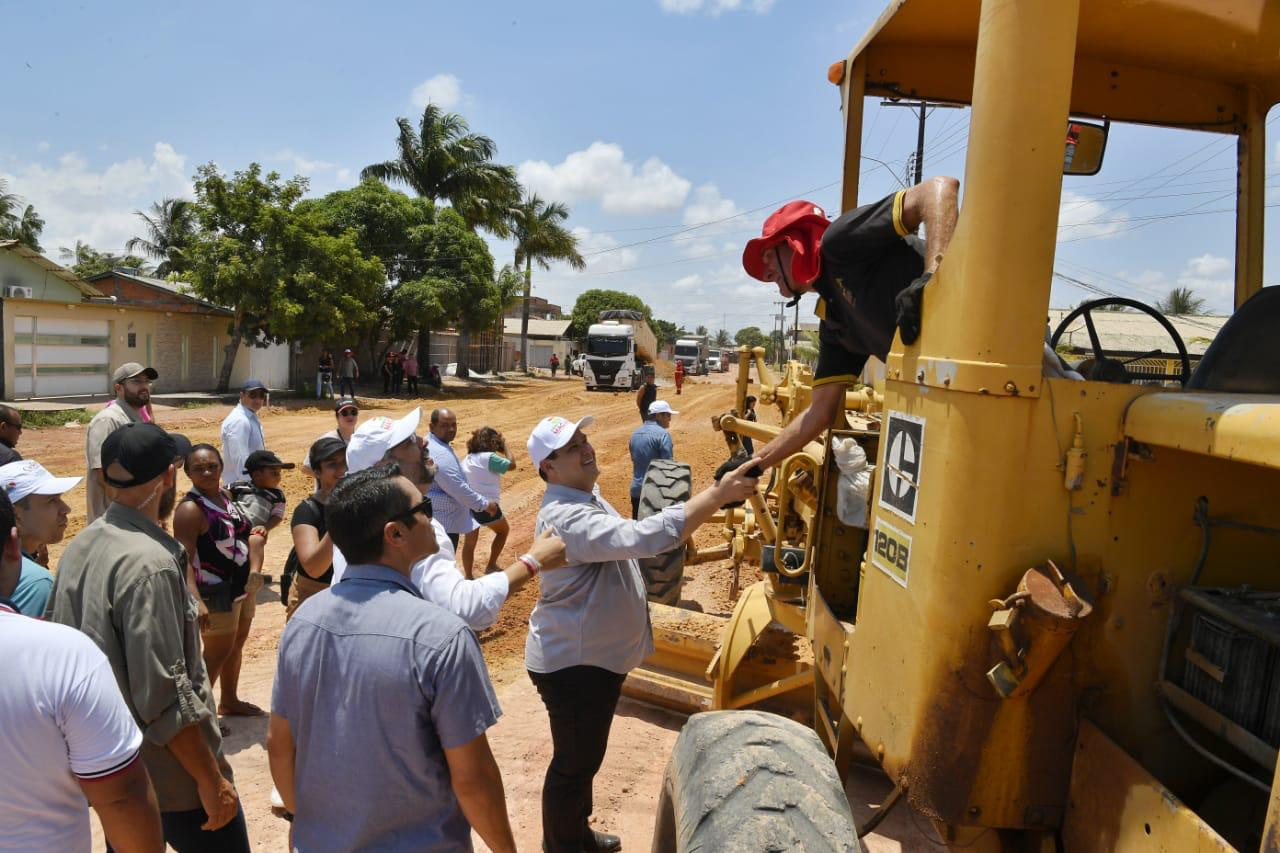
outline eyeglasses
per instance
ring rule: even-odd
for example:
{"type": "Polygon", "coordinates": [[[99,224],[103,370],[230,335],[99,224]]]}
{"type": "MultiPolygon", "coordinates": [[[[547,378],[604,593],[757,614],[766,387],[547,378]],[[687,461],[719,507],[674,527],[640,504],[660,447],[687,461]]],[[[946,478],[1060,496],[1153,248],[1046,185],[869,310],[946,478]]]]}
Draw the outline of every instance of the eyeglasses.
{"type": "Polygon", "coordinates": [[[264,399],[268,397],[268,392],[259,390],[248,391],[247,394],[250,398],[256,399],[260,398],[264,399]]]}
{"type": "Polygon", "coordinates": [[[354,418],[358,417],[358,410],[352,409],[344,409],[338,412],[339,417],[348,418],[354,418]]]}
{"type": "Polygon", "coordinates": [[[428,518],[432,518],[432,503],[430,498],[424,496],[421,501],[408,509],[391,517],[390,521],[406,522],[415,516],[421,514],[428,518]]]}

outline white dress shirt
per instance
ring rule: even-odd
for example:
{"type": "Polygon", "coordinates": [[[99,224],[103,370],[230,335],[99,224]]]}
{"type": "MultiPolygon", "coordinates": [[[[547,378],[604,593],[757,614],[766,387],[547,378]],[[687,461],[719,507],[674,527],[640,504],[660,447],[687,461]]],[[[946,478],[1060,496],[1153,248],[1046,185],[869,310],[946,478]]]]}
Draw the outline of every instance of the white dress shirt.
{"type": "MultiPolygon", "coordinates": [[[[471,580],[466,579],[456,563],[454,548],[443,526],[434,517],[431,522],[438,544],[438,552],[412,566],[410,580],[426,600],[436,604],[461,618],[474,631],[478,632],[493,625],[509,593],[509,582],[505,572],[499,571],[471,580]]],[[[333,550],[333,585],[340,582],[348,563],[336,545],[333,550]]]]}
{"type": "Polygon", "coordinates": [[[257,415],[239,402],[221,423],[220,433],[224,466],[221,477],[222,483],[228,486],[235,482],[248,478],[243,469],[248,456],[254,451],[265,449],[265,443],[261,423],[257,415]]]}

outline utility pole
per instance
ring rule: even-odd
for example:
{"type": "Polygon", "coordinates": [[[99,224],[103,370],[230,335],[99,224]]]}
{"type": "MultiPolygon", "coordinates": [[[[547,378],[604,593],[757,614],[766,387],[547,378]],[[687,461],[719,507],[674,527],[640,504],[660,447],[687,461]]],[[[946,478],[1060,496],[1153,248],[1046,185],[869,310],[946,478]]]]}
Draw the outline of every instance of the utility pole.
{"type": "Polygon", "coordinates": [[[777,362],[780,371],[784,365],[785,335],[785,313],[786,301],[777,301],[772,303],[779,308],[778,312],[775,316],[777,323],[776,335],[771,333],[771,336],[775,342],[777,362]]]}
{"type": "Polygon", "coordinates": [[[883,100],[880,106],[901,107],[911,108],[917,117],[918,123],[917,145],[913,157],[908,159],[908,168],[909,176],[913,174],[913,184],[919,184],[923,178],[923,169],[926,123],[928,115],[936,108],[962,108],[962,105],[924,101],[905,101],[883,100]]]}

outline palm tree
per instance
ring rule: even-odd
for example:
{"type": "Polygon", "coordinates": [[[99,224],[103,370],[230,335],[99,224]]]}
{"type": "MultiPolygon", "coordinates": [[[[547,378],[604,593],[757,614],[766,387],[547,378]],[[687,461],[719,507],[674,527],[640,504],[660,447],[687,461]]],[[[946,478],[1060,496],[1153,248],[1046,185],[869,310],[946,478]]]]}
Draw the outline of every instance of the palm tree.
{"type": "Polygon", "coordinates": [[[515,269],[524,268],[524,284],[520,349],[522,366],[527,371],[527,341],[532,267],[535,262],[544,270],[549,270],[551,261],[564,261],[576,270],[583,270],[586,264],[577,247],[578,238],[562,225],[570,214],[567,206],[558,202],[545,202],[535,194],[526,194],[518,205],[509,210],[510,233],[516,242],[515,269]]]}
{"type": "Polygon", "coordinates": [[[406,118],[397,118],[399,155],[396,159],[366,166],[361,173],[361,179],[374,178],[387,183],[407,186],[420,196],[436,201],[447,200],[471,228],[481,227],[499,237],[507,237],[507,211],[519,198],[519,186],[513,168],[491,162],[497,150],[495,143],[488,137],[470,132],[469,125],[460,115],[444,112],[434,104],[427,104],[416,130],[406,118]]]}
{"type": "Polygon", "coordinates": [[[732,346],[733,342],[731,337],[727,330],[722,328],[716,334],[714,342],[715,346],[721,348],[727,348],[732,346]]]}
{"type": "Polygon", "coordinates": [[[23,213],[17,220],[16,225],[10,231],[12,237],[16,238],[20,243],[27,246],[37,252],[43,251],[39,243],[39,237],[46,223],[36,212],[33,205],[28,204],[23,213]]]}
{"type": "Polygon", "coordinates": [[[1173,315],[1195,315],[1204,313],[1205,299],[1197,296],[1191,288],[1178,287],[1171,290],[1167,296],[1157,302],[1156,308],[1164,314],[1173,315]]]}
{"type": "Polygon", "coordinates": [[[145,224],[146,237],[132,237],[126,244],[126,252],[138,252],[150,259],[160,261],[154,273],[159,277],[164,277],[171,273],[182,273],[188,268],[187,252],[195,237],[195,209],[192,201],[179,198],[164,198],[161,202],[151,204],[151,216],[139,211],[134,212],[145,224]]]}
{"type": "Polygon", "coordinates": [[[0,178],[0,228],[12,227],[18,221],[18,215],[14,212],[22,203],[22,199],[16,194],[8,192],[8,183],[0,178]]]}

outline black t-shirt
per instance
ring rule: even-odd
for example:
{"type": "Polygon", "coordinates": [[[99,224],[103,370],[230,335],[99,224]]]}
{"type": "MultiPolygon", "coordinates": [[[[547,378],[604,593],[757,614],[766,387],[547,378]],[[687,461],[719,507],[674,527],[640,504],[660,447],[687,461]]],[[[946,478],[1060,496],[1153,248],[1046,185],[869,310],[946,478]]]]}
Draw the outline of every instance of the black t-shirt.
{"type": "Polygon", "coordinates": [[[11,446],[0,440],[0,465],[3,465],[22,460],[22,455],[11,446]]]}
{"type": "Polygon", "coordinates": [[[896,328],[895,296],[924,272],[924,241],[908,232],[902,222],[903,190],[872,204],[859,207],[839,217],[827,228],[822,239],[822,272],[813,287],[820,295],[819,357],[813,385],[854,381],[870,355],[885,359],[892,344],[896,328]]]}
{"type": "MultiPolygon", "coordinates": [[[[291,518],[291,528],[301,525],[308,525],[316,528],[319,537],[323,538],[327,531],[324,511],[325,507],[312,496],[305,499],[296,507],[291,518]]],[[[295,550],[291,549],[285,564],[285,572],[292,572],[325,584],[332,583],[333,568],[331,564],[323,575],[318,578],[313,578],[302,567],[295,550]]]]}
{"type": "Polygon", "coordinates": [[[647,417],[649,406],[657,399],[657,391],[656,384],[650,384],[646,382],[642,387],[643,391],[638,404],[641,415],[647,417]]]}

